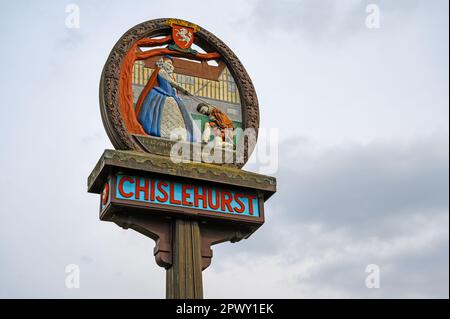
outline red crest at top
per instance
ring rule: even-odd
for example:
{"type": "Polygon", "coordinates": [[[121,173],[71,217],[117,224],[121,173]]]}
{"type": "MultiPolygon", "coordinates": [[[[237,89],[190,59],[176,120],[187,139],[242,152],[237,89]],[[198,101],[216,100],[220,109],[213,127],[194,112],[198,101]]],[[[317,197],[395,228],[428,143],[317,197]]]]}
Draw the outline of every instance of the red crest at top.
{"type": "Polygon", "coordinates": [[[182,49],[186,49],[190,48],[193,43],[194,39],[194,30],[193,28],[177,25],[173,25],[172,28],[172,36],[174,41],[178,46],[178,47],[182,49]]]}

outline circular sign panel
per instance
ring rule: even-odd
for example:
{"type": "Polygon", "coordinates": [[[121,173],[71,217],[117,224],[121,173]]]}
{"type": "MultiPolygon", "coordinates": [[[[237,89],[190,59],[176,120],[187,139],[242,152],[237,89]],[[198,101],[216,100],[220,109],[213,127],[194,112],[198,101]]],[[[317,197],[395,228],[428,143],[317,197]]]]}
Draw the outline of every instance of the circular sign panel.
{"type": "Polygon", "coordinates": [[[180,19],[157,19],[142,23],[132,28],[123,35],[113,48],[103,69],[100,85],[100,105],[103,122],[111,142],[117,149],[141,151],[166,156],[177,154],[187,145],[191,153],[188,159],[204,162],[241,168],[247,161],[256,143],[259,124],[259,109],[256,93],[251,80],[242,64],[233,52],[219,39],[208,31],[195,24],[180,19]],[[217,153],[222,156],[210,156],[217,153]]]}

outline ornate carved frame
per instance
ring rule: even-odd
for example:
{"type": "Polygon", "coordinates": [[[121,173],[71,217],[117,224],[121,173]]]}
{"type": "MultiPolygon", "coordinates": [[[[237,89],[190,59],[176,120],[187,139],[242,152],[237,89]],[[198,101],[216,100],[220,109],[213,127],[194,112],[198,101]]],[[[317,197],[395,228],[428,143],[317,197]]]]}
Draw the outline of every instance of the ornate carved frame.
{"type": "MultiPolygon", "coordinates": [[[[130,150],[145,151],[132,135],[127,130],[123,121],[120,110],[119,97],[120,68],[124,58],[133,45],[137,41],[143,38],[148,37],[162,36],[170,32],[171,27],[167,23],[168,19],[155,19],[137,25],[126,32],[119,40],[113,48],[107,60],[103,70],[100,82],[100,105],[102,118],[104,126],[111,141],[115,148],[121,150],[130,150]]],[[[230,71],[235,80],[240,95],[242,107],[243,125],[245,129],[249,128],[253,128],[258,135],[259,123],[259,107],[256,92],[249,76],[243,65],[238,58],[229,47],[209,31],[199,27],[199,29],[195,34],[195,39],[194,43],[199,46],[207,52],[218,52],[230,71]]],[[[234,163],[233,166],[240,169],[248,160],[253,150],[254,145],[250,145],[246,139],[244,142],[244,163],[234,163]]],[[[180,19],[179,21],[189,23],[180,19]]]]}

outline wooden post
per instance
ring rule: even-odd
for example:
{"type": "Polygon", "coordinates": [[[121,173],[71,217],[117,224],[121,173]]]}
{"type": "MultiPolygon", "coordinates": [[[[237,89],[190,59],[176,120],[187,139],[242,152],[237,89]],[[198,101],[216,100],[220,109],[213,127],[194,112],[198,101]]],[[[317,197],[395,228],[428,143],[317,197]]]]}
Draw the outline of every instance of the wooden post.
{"type": "Polygon", "coordinates": [[[153,254],[158,265],[166,269],[166,297],[172,299],[203,299],[202,272],[210,266],[213,257],[212,246],[228,241],[237,242],[248,237],[264,224],[264,202],[276,192],[276,179],[266,176],[231,168],[199,163],[190,163],[176,164],[168,157],[126,151],[106,150],[88,178],[88,192],[100,194],[99,216],[102,221],[113,222],[126,229],[132,229],[154,240],[155,244],[153,254]],[[167,195],[178,196],[175,191],[175,185],[187,185],[237,194],[250,198],[244,208],[248,209],[248,215],[241,213],[225,214],[217,210],[207,210],[201,205],[171,206],[168,200],[164,203],[140,196],[143,191],[150,195],[151,190],[156,188],[156,181],[150,177],[161,175],[161,182],[165,182],[167,187],[167,195]],[[250,213],[253,206],[254,215],[250,213]]]}
{"type": "Polygon", "coordinates": [[[166,272],[166,299],[203,299],[202,272],[201,241],[198,222],[178,219],[175,219],[173,227],[173,234],[172,249],[173,255],[172,266],[166,272]]]}

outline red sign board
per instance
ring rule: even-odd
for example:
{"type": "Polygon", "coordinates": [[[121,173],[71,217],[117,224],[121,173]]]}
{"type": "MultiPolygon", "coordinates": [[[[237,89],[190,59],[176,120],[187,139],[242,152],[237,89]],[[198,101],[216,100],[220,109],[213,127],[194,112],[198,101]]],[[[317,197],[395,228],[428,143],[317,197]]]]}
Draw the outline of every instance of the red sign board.
{"type": "Polygon", "coordinates": [[[118,173],[110,177],[104,188],[100,209],[102,216],[109,215],[111,208],[130,205],[151,211],[161,211],[187,214],[229,220],[237,220],[259,224],[264,222],[263,209],[263,200],[256,191],[221,188],[213,185],[183,182],[156,177],[142,176],[131,174],[118,173]]]}

